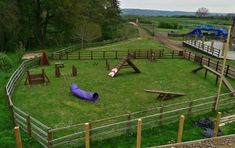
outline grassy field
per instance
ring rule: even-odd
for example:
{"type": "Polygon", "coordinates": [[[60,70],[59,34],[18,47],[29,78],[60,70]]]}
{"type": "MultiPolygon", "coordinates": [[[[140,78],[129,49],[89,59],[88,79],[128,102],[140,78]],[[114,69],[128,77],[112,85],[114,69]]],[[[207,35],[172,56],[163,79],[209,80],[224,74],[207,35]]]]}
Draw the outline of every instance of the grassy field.
{"type": "MultiPolygon", "coordinates": [[[[89,61],[65,61],[65,68],[61,69],[61,73],[66,75],[60,78],[55,78],[54,73],[54,64],[44,68],[51,82],[48,86],[36,85],[29,87],[24,85],[24,80],[22,80],[13,97],[16,105],[41,121],[52,127],[60,127],[69,124],[84,122],[126,113],[143,110],[156,106],[159,106],[162,102],[155,99],[157,95],[146,93],[142,89],[154,89],[177,92],[182,92],[187,94],[185,97],[179,98],[164,102],[166,104],[173,103],[185,100],[215,95],[217,88],[214,84],[215,80],[214,76],[209,77],[205,82],[203,71],[195,75],[190,72],[199,66],[186,60],[176,59],[173,60],[161,59],[156,62],[152,63],[146,60],[135,60],[134,62],[142,72],[141,74],[133,73],[133,69],[128,69],[122,70],[116,78],[112,79],[107,76],[108,71],[105,68],[105,60],[89,61]],[[98,92],[100,96],[100,101],[96,103],[92,103],[77,99],[70,93],[69,88],[72,83],[78,84],[80,88],[93,92],[98,92]],[[78,69],[79,73],[77,77],[73,77],[69,76],[71,69],[71,65],[75,65],[78,69]],[[79,110],[79,116],[76,115],[79,110]],[[43,114],[40,113],[43,109],[43,114]]],[[[117,61],[113,59],[110,63],[111,67],[116,65],[117,61]]],[[[34,73],[40,72],[41,68],[38,68],[30,70],[34,73]]],[[[222,92],[226,92],[225,88],[222,92]]]]}
{"type": "Polygon", "coordinates": [[[166,49],[164,50],[169,51],[170,49],[165,47],[165,46],[158,42],[154,40],[149,38],[150,39],[142,38],[134,38],[136,39],[132,39],[115,43],[108,45],[99,47],[87,48],[86,48],[82,50],[87,50],[100,51],[100,50],[104,51],[121,50],[136,50],[141,49],[141,50],[158,49],[166,49]]]}

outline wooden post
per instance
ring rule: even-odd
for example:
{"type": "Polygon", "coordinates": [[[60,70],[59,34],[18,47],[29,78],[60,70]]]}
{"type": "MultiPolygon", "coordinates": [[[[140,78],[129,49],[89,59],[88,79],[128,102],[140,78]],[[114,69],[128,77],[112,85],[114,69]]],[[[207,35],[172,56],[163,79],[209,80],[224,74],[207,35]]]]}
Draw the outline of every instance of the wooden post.
{"type": "Polygon", "coordinates": [[[174,49],[172,52],[172,60],[174,57],[174,49]]]}
{"type": "Polygon", "coordinates": [[[85,148],[90,148],[90,124],[89,123],[85,123],[85,148]]]}
{"type": "Polygon", "coordinates": [[[31,137],[32,135],[31,125],[30,116],[28,115],[26,116],[27,126],[27,131],[29,136],[31,137]]]}
{"type": "MultiPolygon", "coordinates": [[[[130,133],[131,127],[130,123],[127,123],[127,134],[130,135],[131,131],[130,133]]],[[[128,115],[127,118],[129,122],[131,119],[131,112],[128,112],[128,115]]]]}
{"type": "Polygon", "coordinates": [[[205,36],[203,36],[202,41],[202,48],[204,51],[205,45],[205,36]]]}
{"type": "Polygon", "coordinates": [[[221,112],[218,112],[217,115],[215,123],[214,133],[213,136],[216,137],[217,137],[219,128],[219,126],[221,118],[221,112]]]}
{"type": "Polygon", "coordinates": [[[188,116],[189,117],[191,117],[192,113],[192,108],[193,102],[191,100],[189,103],[188,116]]]}
{"type": "Polygon", "coordinates": [[[229,31],[227,39],[226,47],[224,51],[224,58],[222,67],[221,72],[219,86],[217,94],[216,103],[215,110],[219,109],[218,108],[218,105],[220,97],[221,89],[224,77],[224,71],[226,64],[227,56],[227,52],[229,48],[229,43],[231,35],[231,27],[229,27],[229,31]]]}
{"type": "Polygon", "coordinates": [[[230,65],[227,65],[226,74],[224,75],[228,76],[230,65]]]}
{"type": "Polygon", "coordinates": [[[181,115],[180,118],[179,126],[178,133],[177,143],[181,143],[182,141],[183,130],[184,124],[184,119],[185,119],[184,115],[181,115]]]}
{"type": "Polygon", "coordinates": [[[201,56],[200,66],[201,65],[203,64],[203,58],[205,57],[201,56]]]}
{"type": "Polygon", "coordinates": [[[216,67],[216,71],[218,71],[219,65],[219,61],[217,61],[216,67]]]}
{"type": "Polygon", "coordinates": [[[77,76],[77,69],[73,64],[72,66],[72,75],[73,77],[77,76]]]}
{"type": "Polygon", "coordinates": [[[207,63],[208,67],[210,67],[210,60],[212,59],[208,58],[208,65],[207,63]]]}
{"type": "Polygon", "coordinates": [[[20,130],[18,126],[16,127],[14,127],[14,131],[16,140],[16,148],[22,148],[22,143],[21,139],[20,130]]]}
{"type": "Polygon", "coordinates": [[[208,70],[206,68],[205,74],[205,78],[207,78],[207,76],[208,70]]]}
{"type": "Polygon", "coordinates": [[[163,115],[164,110],[164,106],[162,105],[161,104],[160,112],[159,121],[160,119],[159,123],[160,127],[162,125],[163,115]]]}
{"type": "Polygon", "coordinates": [[[51,142],[53,138],[53,135],[51,131],[50,130],[52,129],[48,129],[47,133],[48,133],[47,137],[48,143],[48,148],[52,148],[52,143],[51,142]]]}
{"type": "Polygon", "coordinates": [[[55,77],[60,77],[61,75],[60,69],[57,65],[55,68],[55,77]]]}
{"type": "Polygon", "coordinates": [[[214,47],[214,41],[212,39],[210,47],[210,51],[212,51],[214,47]]]}
{"type": "Polygon", "coordinates": [[[10,104],[9,107],[12,119],[13,124],[15,127],[16,123],[14,115],[14,109],[12,104],[10,104]]]}
{"type": "Polygon", "coordinates": [[[189,52],[189,56],[188,58],[190,61],[191,56],[191,52],[189,52]]]}
{"type": "Polygon", "coordinates": [[[138,119],[137,124],[137,139],[136,148],[141,148],[141,140],[142,136],[141,138],[142,134],[142,120],[140,119],[138,119]]]}
{"type": "Polygon", "coordinates": [[[90,52],[91,60],[93,59],[93,52],[92,51],[90,52]]]}

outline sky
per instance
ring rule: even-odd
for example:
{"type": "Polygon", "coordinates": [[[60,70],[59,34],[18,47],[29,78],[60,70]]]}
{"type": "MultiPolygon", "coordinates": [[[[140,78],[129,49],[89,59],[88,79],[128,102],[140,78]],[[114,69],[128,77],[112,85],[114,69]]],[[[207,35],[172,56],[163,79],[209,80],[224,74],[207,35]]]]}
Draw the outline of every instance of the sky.
{"type": "Polygon", "coordinates": [[[221,13],[235,13],[235,0],[119,0],[121,8],[133,8],[144,9],[161,10],[180,11],[185,11],[196,12],[197,9],[201,7],[205,7],[209,9],[210,12],[221,13]]]}

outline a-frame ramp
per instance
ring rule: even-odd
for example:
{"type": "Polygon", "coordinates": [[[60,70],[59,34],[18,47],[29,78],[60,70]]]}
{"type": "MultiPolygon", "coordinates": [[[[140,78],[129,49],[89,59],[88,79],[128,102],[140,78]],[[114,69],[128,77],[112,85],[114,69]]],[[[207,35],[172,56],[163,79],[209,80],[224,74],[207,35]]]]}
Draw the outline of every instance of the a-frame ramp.
{"type": "MultiPolygon", "coordinates": [[[[192,71],[194,73],[195,73],[203,69],[207,70],[206,71],[205,76],[206,78],[207,72],[208,71],[209,71],[217,76],[217,80],[220,76],[220,73],[205,65],[202,65],[202,66],[192,71]]],[[[227,88],[230,92],[235,92],[235,89],[233,87],[225,77],[223,77],[223,83],[227,88]]],[[[235,94],[233,94],[234,95],[235,97],[235,94]]]]}
{"type": "Polygon", "coordinates": [[[132,56],[132,54],[128,54],[127,56],[120,60],[118,64],[114,67],[108,75],[109,76],[113,78],[114,77],[118,74],[121,69],[128,67],[132,67],[135,71],[137,73],[141,73],[141,72],[135,65],[131,60],[132,56]]]}

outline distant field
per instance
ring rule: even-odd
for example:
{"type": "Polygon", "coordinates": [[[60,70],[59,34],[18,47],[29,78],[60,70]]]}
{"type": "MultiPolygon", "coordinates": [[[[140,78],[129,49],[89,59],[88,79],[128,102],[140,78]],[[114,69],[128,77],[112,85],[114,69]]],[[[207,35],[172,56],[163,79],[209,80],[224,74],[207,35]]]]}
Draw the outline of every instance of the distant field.
{"type": "Polygon", "coordinates": [[[143,17],[139,20],[147,21],[155,23],[163,22],[174,23],[189,24],[187,25],[198,24],[204,24],[219,25],[226,26],[231,24],[233,23],[228,20],[221,20],[214,18],[216,19],[208,18],[187,18],[171,17],[143,17]]]}

